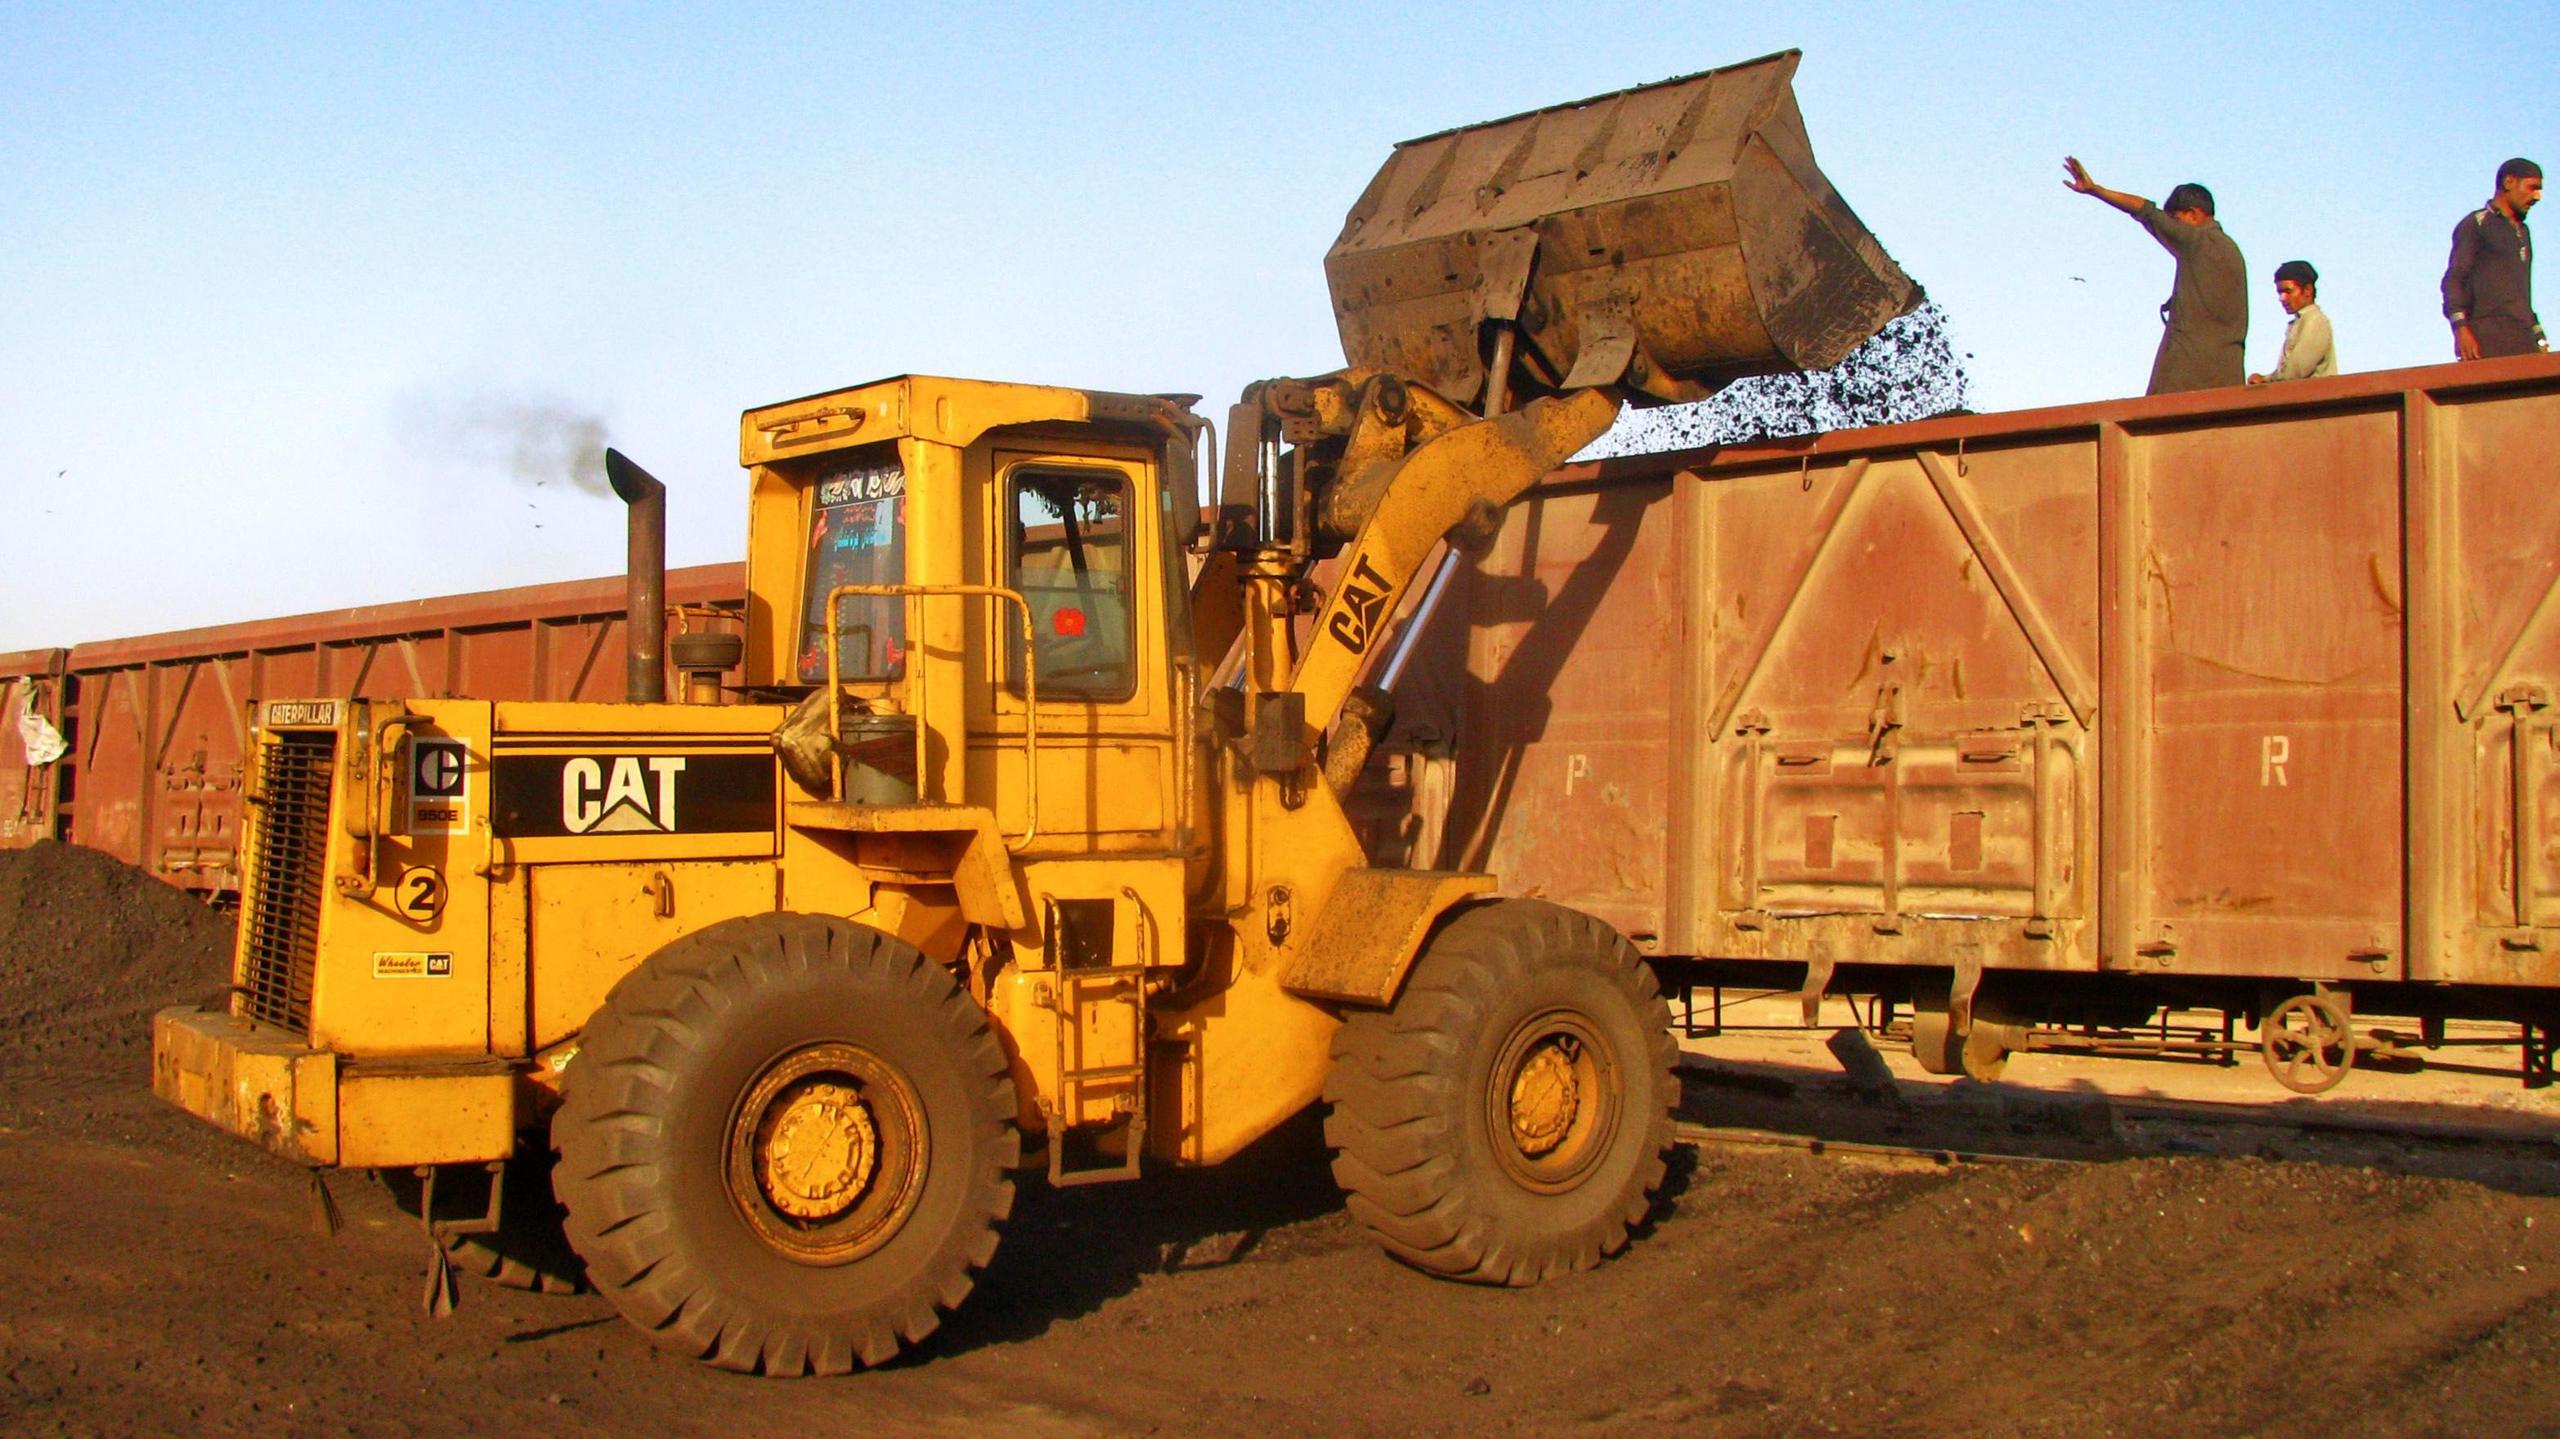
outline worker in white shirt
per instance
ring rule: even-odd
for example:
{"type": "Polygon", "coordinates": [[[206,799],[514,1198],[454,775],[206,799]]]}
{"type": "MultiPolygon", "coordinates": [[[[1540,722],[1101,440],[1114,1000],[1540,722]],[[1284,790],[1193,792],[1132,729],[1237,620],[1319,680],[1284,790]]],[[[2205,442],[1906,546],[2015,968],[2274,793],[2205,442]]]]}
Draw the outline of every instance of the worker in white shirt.
{"type": "Polygon", "coordinates": [[[2338,370],[2331,324],[2316,302],[2317,272],[2306,260],[2291,260],[2276,268],[2275,285],[2280,304],[2291,316],[2279,362],[2273,371],[2248,375],[2249,385],[2334,375],[2338,370]]]}

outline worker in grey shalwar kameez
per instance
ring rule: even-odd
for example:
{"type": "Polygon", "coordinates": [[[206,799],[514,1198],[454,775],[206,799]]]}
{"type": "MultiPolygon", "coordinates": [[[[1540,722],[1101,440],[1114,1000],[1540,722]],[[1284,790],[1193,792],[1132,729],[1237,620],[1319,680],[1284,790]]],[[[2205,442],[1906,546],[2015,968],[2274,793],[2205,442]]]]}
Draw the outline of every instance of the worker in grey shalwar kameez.
{"type": "Polygon", "coordinates": [[[2238,246],[2216,222],[2211,192],[2193,182],[2177,185],[2164,205],[2098,185],[2076,158],[2066,157],[2067,187],[2091,195],[2132,216],[2177,259],[2172,295],[2161,311],[2167,328],[2158,350],[2146,393],[2159,394],[2241,385],[2245,378],[2244,347],[2248,322],[2246,266],[2238,246]]]}

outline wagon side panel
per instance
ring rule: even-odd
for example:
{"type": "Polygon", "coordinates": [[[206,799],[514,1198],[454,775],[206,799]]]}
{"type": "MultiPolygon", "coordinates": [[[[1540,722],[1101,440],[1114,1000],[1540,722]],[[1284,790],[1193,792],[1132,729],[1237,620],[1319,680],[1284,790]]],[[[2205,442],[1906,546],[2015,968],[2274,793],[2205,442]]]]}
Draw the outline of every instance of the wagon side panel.
{"type": "Polygon", "coordinates": [[[2433,706],[2448,733],[2445,855],[2455,872],[2444,885],[2443,967],[2427,977],[2483,984],[2560,984],[2560,543],[2560,486],[2553,471],[2554,438],[2560,436],[2560,382],[2481,394],[2450,394],[2420,410],[2424,459],[2438,475],[2436,512],[2448,541],[2445,657],[2433,706]]]}
{"type": "Polygon", "coordinates": [[[1448,862],[1495,873],[1508,893],[1542,896],[1603,918],[1647,949],[1658,949],[1665,930],[1675,700],[1684,631],[1680,594],[1680,536],[1668,484],[1658,482],[1546,493],[1516,507],[1468,586],[1470,632],[1455,792],[1440,853],[1448,862]]]}
{"type": "Polygon", "coordinates": [[[1698,917],[1694,951],[1705,955],[1935,967],[2091,968],[2097,689],[2095,449],[2086,432],[1985,446],[1916,447],[1718,476],[1705,483],[1698,584],[1711,617],[1697,654],[1712,777],[1692,841],[1713,856],[1713,907],[1698,917]]]}

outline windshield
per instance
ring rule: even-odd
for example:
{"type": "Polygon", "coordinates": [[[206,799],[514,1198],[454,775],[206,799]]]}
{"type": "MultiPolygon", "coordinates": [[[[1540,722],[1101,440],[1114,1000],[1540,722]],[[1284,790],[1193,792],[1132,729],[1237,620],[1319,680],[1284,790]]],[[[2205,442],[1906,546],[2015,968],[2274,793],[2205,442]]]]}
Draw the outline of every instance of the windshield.
{"type": "MultiPolygon", "coordinates": [[[[905,582],[905,475],[895,459],[832,470],[820,476],[812,491],[809,551],[798,672],[804,683],[823,683],[827,677],[826,606],[828,593],[844,585],[893,585],[905,582]]],[[[887,596],[849,596],[838,602],[836,620],[842,679],[879,681],[903,676],[905,600],[887,596]]]]}

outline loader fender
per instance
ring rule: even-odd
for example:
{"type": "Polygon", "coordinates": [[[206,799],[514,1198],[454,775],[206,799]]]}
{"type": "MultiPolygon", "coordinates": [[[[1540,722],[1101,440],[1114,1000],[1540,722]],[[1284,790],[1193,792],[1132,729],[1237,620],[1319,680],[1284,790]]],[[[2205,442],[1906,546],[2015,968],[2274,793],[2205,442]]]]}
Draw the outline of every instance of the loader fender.
{"type": "Polygon", "coordinates": [[[1363,1007],[1385,1007],[1391,1003],[1432,928],[1441,917],[1470,898],[1490,894],[1496,886],[1492,876],[1478,873],[1356,868],[1342,875],[1282,979],[1282,987],[1295,995],[1363,1007]]]}

